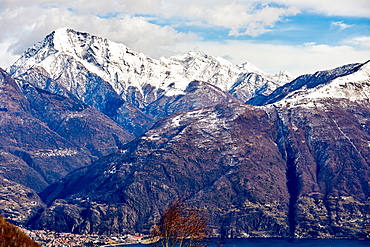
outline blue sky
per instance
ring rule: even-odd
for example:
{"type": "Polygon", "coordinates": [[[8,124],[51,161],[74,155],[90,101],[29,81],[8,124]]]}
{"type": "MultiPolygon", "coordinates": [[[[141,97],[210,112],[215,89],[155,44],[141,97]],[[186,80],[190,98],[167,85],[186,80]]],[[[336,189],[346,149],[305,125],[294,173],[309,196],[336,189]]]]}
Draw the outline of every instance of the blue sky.
{"type": "Polygon", "coordinates": [[[281,70],[286,70],[296,76],[321,70],[328,69],[350,63],[364,62],[370,59],[370,0],[279,0],[268,1],[252,0],[108,0],[104,1],[68,0],[53,1],[45,0],[0,0],[0,66],[5,68],[11,65],[25,49],[42,39],[49,33],[58,28],[67,27],[105,37],[113,41],[123,43],[131,48],[154,58],[180,55],[188,51],[202,51],[214,56],[221,56],[236,64],[246,62],[250,62],[268,73],[275,73],[281,70]]]}
{"type": "Polygon", "coordinates": [[[370,18],[337,17],[325,16],[309,13],[302,13],[297,15],[275,23],[274,27],[267,32],[258,36],[252,37],[248,35],[233,36],[229,34],[229,29],[224,27],[214,26],[205,26],[199,25],[193,26],[189,26],[185,24],[181,25],[181,21],[171,20],[159,20],[155,19],[148,21],[154,24],[162,26],[171,25],[179,25],[174,28],[181,32],[193,32],[207,41],[242,40],[252,40],[255,42],[259,42],[281,44],[296,45],[313,42],[318,43],[324,43],[330,45],[336,45],[341,44],[345,36],[348,39],[367,34],[370,34],[370,18]]]}

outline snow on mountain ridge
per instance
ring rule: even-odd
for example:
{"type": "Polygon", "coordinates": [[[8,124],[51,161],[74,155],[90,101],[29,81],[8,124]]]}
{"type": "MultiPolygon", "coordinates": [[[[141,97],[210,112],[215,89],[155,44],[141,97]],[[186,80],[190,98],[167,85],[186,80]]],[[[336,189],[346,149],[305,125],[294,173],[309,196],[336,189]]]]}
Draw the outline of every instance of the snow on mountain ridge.
{"type": "MultiPolygon", "coordinates": [[[[62,28],[51,33],[46,38],[27,50],[18,61],[7,70],[14,77],[20,76],[33,67],[43,67],[53,80],[63,81],[62,86],[70,91],[78,91],[76,87],[80,87],[78,97],[83,94],[84,82],[80,73],[81,64],[86,69],[109,83],[119,95],[126,96],[132,86],[146,99],[144,87],[148,86],[153,87],[157,98],[164,94],[168,96],[182,94],[192,80],[206,81],[225,91],[229,91],[242,75],[246,73],[257,73],[273,81],[273,77],[269,76],[250,63],[246,63],[242,66],[235,66],[225,59],[208,55],[202,52],[189,52],[181,56],[175,56],[157,60],[131,50],[123,44],[119,44],[100,37],[66,28],[62,28]],[[72,84],[71,79],[76,80],[72,84]]],[[[150,104],[151,100],[143,101],[144,106],[150,104]]]]}
{"type": "MultiPolygon", "coordinates": [[[[186,94],[186,89],[191,81],[195,80],[207,82],[234,96],[245,102],[254,97],[259,95],[267,98],[266,103],[272,103],[284,98],[290,101],[294,99],[309,97],[338,97],[343,94],[335,83],[326,84],[336,78],[351,75],[358,64],[346,65],[332,70],[320,71],[312,75],[307,75],[307,82],[304,76],[292,81],[292,77],[287,71],[281,71],[273,76],[267,74],[248,62],[239,65],[235,65],[221,57],[214,57],[200,51],[196,52],[191,51],[181,56],[174,56],[167,58],[153,59],[130,49],[125,45],[113,42],[107,39],[71,29],[63,28],[53,32],[40,42],[27,50],[22,56],[8,71],[15,77],[21,77],[27,74],[31,68],[40,68],[47,72],[45,76],[57,82],[51,87],[46,81],[42,82],[35,80],[36,86],[56,93],[65,90],[83,100],[86,95],[99,94],[99,92],[88,92],[92,87],[88,85],[92,73],[108,83],[120,97],[144,111],[149,105],[163,96],[170,97],[186,94]]],[[[348,97],[360,97],[365,97],[366,92],[349,94],[348,97]]],[[[369,79],[366,75],[362,75],[365,81],[369,79]]],[[[352,76],[350,76],[351,80],[357,80],[352,76]]]]}
{"type": "Polygon", "coordinates": [[[258,74],[265,75],[267,74],[252,64],[248,62],[245,62],[239,65],[237,65],[237,67],[244,71],[249,72],[254,72],[258,74]]]}
{"type": "Polygon", "coordinates": [[[291,106],[300,105],[303,103],[310,107],[316,99],[335,98],[344,98],[352,101],[365,100],[370,100],[370,60],[362,64],[350,64],[331,70],[319,72],[315,74],[317,76],[322,73],[326,73],[329,75],[338,74],[339,76],[323,84],[312,86],[305,85],[300,89],[290,92],[283,101],[278,102],[277,104],[288,104],[291,106]]]}

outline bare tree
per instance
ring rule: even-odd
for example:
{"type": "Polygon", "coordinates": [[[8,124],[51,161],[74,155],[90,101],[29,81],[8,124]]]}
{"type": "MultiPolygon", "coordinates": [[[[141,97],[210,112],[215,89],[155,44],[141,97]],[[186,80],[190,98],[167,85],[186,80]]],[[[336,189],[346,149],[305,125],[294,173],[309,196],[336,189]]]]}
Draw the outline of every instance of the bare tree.
{"type": "Polygon", "coordinates": [[[7,247],[11,246],[28,247],[40,247],[40,245],[28,236],[20,229],[6,220],[0,215],[0,247],[7,247]]]}
{"type": "Polygon", "coordinates": [[[207,240],[207,224],[206,217],[198,210],[192,209],[188,207],[182,202],[177,201],[167,209],[163,213],[158,223],[154,226],[152,230],[152,234],[153,238],[157,240],[157,245],[164,247],[185,247],[206,246],[207,240]]]}

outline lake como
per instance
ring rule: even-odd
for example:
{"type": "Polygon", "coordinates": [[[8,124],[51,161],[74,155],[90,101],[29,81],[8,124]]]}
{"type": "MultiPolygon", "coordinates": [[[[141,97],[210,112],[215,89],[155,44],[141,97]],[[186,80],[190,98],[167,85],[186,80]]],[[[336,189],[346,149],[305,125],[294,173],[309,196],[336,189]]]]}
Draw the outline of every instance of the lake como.
{"type": "MultiPolygon", "coordinates": [[[[366,246],[370,247],[370,240],[355,240],[357,239],[350,240],[328,239],[221,239],[223,240],[216,239],[212,239],[210,243],[206,246],[211,247],[317,247],[315,246],[324,247],[360,247],[366,246]]],[[[128,246],[132,247],[147,247],[152,245],[146,245],[134,244],[128,246]]]]}
{"type": "Polygon", "coordinates": [[[313,246],[334,247],[349,247],[366,246],[370,246],[370,240],[349,240],[327,239],[295,239],[291,240],[285,239],[227,239],[223,240],[213,240],[209,246],[236,247],[309,247],[313,246]]]}

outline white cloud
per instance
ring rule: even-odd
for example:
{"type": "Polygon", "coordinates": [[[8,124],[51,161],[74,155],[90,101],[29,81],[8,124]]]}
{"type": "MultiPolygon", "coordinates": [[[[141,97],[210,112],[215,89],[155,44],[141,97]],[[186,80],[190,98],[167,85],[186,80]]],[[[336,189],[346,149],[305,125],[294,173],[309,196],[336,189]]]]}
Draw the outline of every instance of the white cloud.
{"type": "Polygon", "coordinates": [[[331,22],[330,26],[332,27],[330,28],[339,28],[340,32],[341,31],[348,28],[352,27],[355,25],[351,25],[343,23],[343,21],[333,22],[335,21],[331,22]]]}
{"type": "MultiPolygon", "coordinates": [[[[174,53],[173,44],[177,43],[186,42],[199,39],[195,34],[178,32],[173,28],[169,26],[162,27],[148,22],[146,18],[142,17],[133,17],[128,15],[122,14],[112,18],[103,18],[90,14],[80,14],[63,8],[30,6],[31,7],[15,7],[10,9],[6,9],[1,13],[0,20],[1,25],[0,42],[3,42],[2,47],[8,46],[7,49],[2,49],[7,51],[9,59],[20,54],[27,48],[40,40],[53,30],[63,27],[69,27],[81,31],[86,31],[126,45],[139,52],[142,52],[152,57],[168,56],[174,53]]],[[[0,62],[0,66],[10,66],[4,60],[0,62]]]]}
{"type": "Polygon", "coordinates": [[[305,10],[321,14],[332,16],[342,16],[359,17],[363,17],[370,18],[370,1],[366,0],[273,0],[269,1],[288,6],[295,6],[301,10],[305,10]]]}
{"type": "MultiPolygon", "coordinates": [[[[20,10],[20,6],[31,11],[24,16],[18,18],[30,20],[31,24],[36,22],[38,26],[41,21],[47,22],[49,20],[40,20],[46,14],[40,14],[42,16],[32,15],[36,9],[46,12],[52,12],[52,9],[57,9],[61,12],[68,9],[73,10],[76,15],[81,16],[97,15],[102,16],[111,16],[112,14],[123,13],[130,15],[147,15],[169,19],[173,18],[180,19],[182,23],[188,24],[197,23],[202,25],[207,24],[207,25],[224,27],[229,29],[229,35],[234,36],[246,35],[255,37],[272,30],[277,21],[284,21],[285,17],[293,16],[297,14],[302,10],[316,12],[331,15],[370,16],[370,2],[367,0],[313,0],[309,1],[305,0],[251,0],[247,1],[241,0],[180,0],[176,1],[170,0],[127,0],[123,1],[117,0],[93,1],[81,0],[65,0],[61,1],[41,0],[3,0],[2,8],[8,10],[20,10]],[[279,7],[272,5],[278,3],[279,7]]],[[[350,26],[338,21],[331,24],[340,28],[342,30],[350,26]]],[[[18,25],[18,28],[24,28],[24,25],[18,25]]],[[[60,19],[59,23],[65,21],[60,19]]],[[[2,20],[1,23],[7,23],[2,20]]]]}
{"type": "Polygon", "coordinates": [[[8,48],[11,44],[11,42],[12,41],[8,40],[1,43],[0,44],[0,58],[1,56],[0,63],[0,68],[4,69],[13,63],[18,57],[18,56],[11,54],[13,53],[8,52],[8,48]]]}
{"type": "Polygon", "coordinates": [[[102,1],[96,0],[29,0],[2,0],[2,8],[15,8],[20,6],[29,7],[36,6],[43,8],[55,7],[72,9],[80,14],[91,14],[104,16],[113,13],[121,13],[123,12],[129,14],[146,14],[163,15],[167,12],[171,13],[175,10],[180,12],[182,6],[187,6],[186,1],[180,1],[177,5],[176,1],[166,0],[124,0],[126,1],[118,0],[106,0],[102,1]]]}
{"type": "Polygon", "coordinates": [[[130,14],[151,14],[159,16],[171,17],[178,16],[190,19],[199,18],[203,11],[209,9],[223,7],[230,5],[249,6],[259,4],[277,4],[288,7],[293,6],[301,10],[308,10],[327,15],[343,16],[370,17],[370,2],[367,0],[280,0],[175,0],[119,0],[104,0],[106,1],[81,0],[2,0],[2,8],[9,8],[23,6],[28,7],[33,6],[46,7],[57,6],[65,8],[73,8],[81,14],[97,14],[102,15],[110,13],[124,12],[130,14]]]}
{"type": "Polygon", "coordinates": [[[212,25],[225,27],[230,29],[229,35],[236,36],[243,35],[247,35],[255,37],[269,31],[269,28],[272,28],[276,22],[282,20],[283,17],[295,15],[299,13],[298,9],[294,7],[286,8],[271,7],[266,5],[261,8],[251,4],[227,4],[229,5],[218,6],[206,10],[203,16],[205,21],[212,25]]]}
{"type": "Polygon", "coordinates": [[[236,35],[246,35],[257,36],[266,32],[273,27],[277,21],[281,21],[283,17],[295,15],[300,11],[295,7],[272,7],[266,4],[260,4],[261,1],[254,0],[250,1],[205,0],[201,1],[197,0],[181,0],[177,1],[169,0],[127,0],[123,1],[115,0],[96,1],[76,0],[53,1],[43,0],[4,0],[6,9],[17,9],[19,5],[28,8],[37,8],[46,10],[56,7],[60,9],[72,9],[77,15],[92,15],[107,16],[113,13],[125,13],[130,15],[135,14],[156,16],[160,18],[181,18],[185,23],[189,22],[200,21],[209,25],[224,27],[232,30],[229,34],[236,35]]]}
{"type": "Polygon", "coordinates": [[[356,37],[346,41],[344,42],[352,45],[359,46],[361,48],[365,48],[369,49],[370,47],[370,36],[362,36],[360,37],[356,37]]]}

